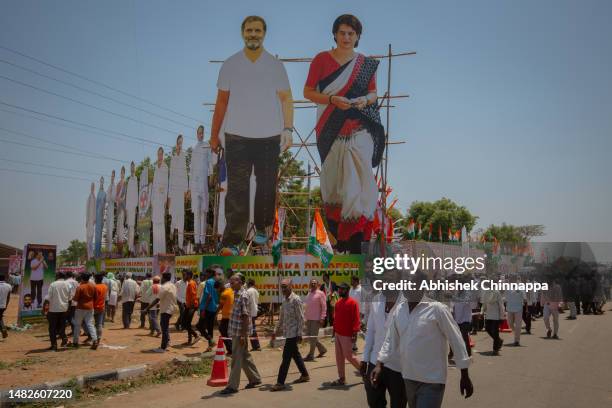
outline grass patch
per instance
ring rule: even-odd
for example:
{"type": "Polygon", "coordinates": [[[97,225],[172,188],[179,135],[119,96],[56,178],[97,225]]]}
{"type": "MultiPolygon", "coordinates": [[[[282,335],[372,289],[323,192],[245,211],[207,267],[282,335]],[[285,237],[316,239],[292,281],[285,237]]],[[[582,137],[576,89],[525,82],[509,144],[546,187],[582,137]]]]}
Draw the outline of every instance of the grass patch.
{"type": "Polygon", "coordinates": [[[18,360],[10,363],[8,362],[0,361],[0,370],[7,370],[17,368],[21,368],[36,364],[39,364],[48,361],[44,358],[38,357],[29,357],[24,359],[18,360]]]}
{"type": "Polygon", "coordinates": [[[88,399],[97,398],[102,398],[121,393],[132,391],[151,385],[164,384],[182,378],[198,378],[209,374],[211,370],[212,359],[207,358],[194,362],[170,362],[155,368],[147,370],[143,375],[132,379],[128,379],[121,381],[102,381],[87,385],[80,390],[77,385],[76,379],[71,380],[65,388],[70,388],[73,392],[73,399],[69,401],[64,401],[33,403],[19,404],[19,407],[40,408],[45,408],[56,407],[59,405],[69,406],[88,399]]]}

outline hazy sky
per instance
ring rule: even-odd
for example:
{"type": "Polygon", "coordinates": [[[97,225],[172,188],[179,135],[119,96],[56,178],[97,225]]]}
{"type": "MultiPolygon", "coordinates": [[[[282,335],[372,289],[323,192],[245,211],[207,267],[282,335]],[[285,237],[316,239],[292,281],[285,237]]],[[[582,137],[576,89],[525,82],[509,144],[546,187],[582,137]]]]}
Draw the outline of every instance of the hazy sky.
{"type": "MultiPolygon", "coordinates": [[[[258,13],[268,21],[266,49],[282,57],[311,56],[333,45],[331,28],[334,18],[343,13],[357,14],[365,26],[359,49],[363,54],[382,54],[391,42],[395,51],[417,51],[417,55],[393,61],[393,93],[409,93],[411,98],[395,102],[390,131],[392,139],[407,141],[391,149],[389,181],[404,211],[413,200],[436,200],[444,195],[465,206],[480,217],[478,228],[494,223],[545,224],[548,241],[612,241],[612,188],[609,156],[612,151],[612,1],[393,1],[380,2],[280,1],[180,1],[77,1],[1,1],[0,6],[0,45],[107,84],[208,124],[212,115],[201,103],[214,101],[219,64],[209,64],[209,59],[223,59],[241,49],[240,24],[244,16],[258,13]]],[[[0,171],[0,242],[22,247],[27,242],[56,244],[63,249],[72,238],[85,239],[84,218],[89,181],[120,167],[118,162],[38,149],[5,141],[69,150],[0,130],[0,168],[77,178],[73,179],[0,171]],[[73,171],[37,167],[32,164],[62,167],[73,171]]],[[[170,145],[179,132],[193,139],[197,122],[93,84],[0,48],[0,102],[170,145]],[[16,64],[172,119],[168,121],[33,74],[2,61],[16,64]],[[124,119],[11,82],[6,77],[124,115],[159,128],[124,119]]],[[[25,112],[0,104],[0,127],[129,162],[154,155],[154,145],[108,138],[90,128],[75,130],[3,111],[25,112]]],[[[308,63],[286,64],[295,98],[301,99],[308,63]]],[[[296,128],[306,134],[314,125],[314,109],[296,111],[296,128]]],[[[378,75],[379,94],[386,88],[386,63],[381,64],[378,75]]]]}

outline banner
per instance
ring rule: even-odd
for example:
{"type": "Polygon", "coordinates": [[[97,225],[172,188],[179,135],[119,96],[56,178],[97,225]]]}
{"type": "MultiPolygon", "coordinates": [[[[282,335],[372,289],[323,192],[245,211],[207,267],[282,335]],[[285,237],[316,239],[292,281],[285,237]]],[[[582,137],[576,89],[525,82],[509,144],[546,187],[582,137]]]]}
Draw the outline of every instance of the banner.
{"type": "Polygon", "coordinates": [[[294,292],[302,297],[307,295],[310,280],[314,278],[321,282],[324,274],[329,273],[331,281],[337,284],[344,282],[350,284],[351,277],[355,275],[362,278],[364,273],[364,255],[335,255],[332,259],[327,268],[323,267],[320,258],[309,255],[284,255],[276,268],[274,265],[272,256],[203,256],[203,269],[214,265],[222,267],[228,279],[228,269],[231,269],[231,273],[242,273],[248,279],[253,277],[260,295],[259,302],[264,303],[281,303],[281,296],[279,289],[280,280],[286,277],[292,278],[294,292]]]}
{"type": "Polygon", "coordinates": [[[49,245],[29,244],[25,246],[24,257],[24,269],[22,283],[20,291],[19,312],[19,321],[23,323],[40,320],[43,316],[43,303],[50,283],[55,280],[56,262],[56,245],[49,245]]]}
{"type": "Polygon", "coordinates": [[[112,272],[116,276],[120,273],[132,272],[134,279],[138,276],[144,277],[147,272],[153,273],[153,258],[133,258],[111,259],[100,259],[96,269],[101,272],[112,272]]]}
{"type": "Polygon", "coordinates": [[[186,255],[182,256],[178,256],[175,258],[176,274],[178,276],[182,276],[181,269],[188,269],[192,270],[194,274],[194,278],[197,278],[202,272],[202,255],[186,255]]]}
{"type": "Polygon", "coordinates": [[[172,274],[173,281],[175,276],[175,258],[174,254],[159,254],[153,257],[153,276],[160,276],[162,273],[169,272],[172,274]]]}

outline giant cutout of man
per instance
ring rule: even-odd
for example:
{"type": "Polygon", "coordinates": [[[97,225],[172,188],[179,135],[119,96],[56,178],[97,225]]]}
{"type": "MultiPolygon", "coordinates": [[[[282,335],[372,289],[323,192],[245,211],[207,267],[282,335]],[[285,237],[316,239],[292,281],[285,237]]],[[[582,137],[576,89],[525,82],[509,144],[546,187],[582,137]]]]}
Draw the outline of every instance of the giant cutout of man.
{"type": "Polygon", "coordinates": [[[90,259],[94,257],[94,238],[96,219],[96,204],[95,187],[95,183],[91,182],[90,194],[87,201],[86,214],[86,236],[87,254],[87,258],[90,259]]]}
{"type": "Polygon", "coordinates": [[[211,161],[211,150],[209,145],[204,140],[204,126],[200,125],[197,130],[197,142],[192,151],[190,166],[189,183],[191,199],[191,206],[194,217],[194,243],[198,250],[202,250],[201,245],[205,243],[207,214],[209,209],[209,202],[208,185],[209,169],[211,161]]]}
{"type": "Polygon", "coordinates": [[[182,147],[183,143],[183,135],[178,135],[176,142],[176,146],[175,151],[172,155],[170,163],[169,178],[169,201],[168,206],[171,217],[171,221],[170,230],[172,235],[176,229],[178,232],[178,247],[181,252],[183,250],[184,232],[184,217],[185,197],[189,189],[189,182],[187,174],[186,161],[186,156],[182,147]]]}
{"type": "Polygon", "coordinates": [[[120,252],[125,241],[125,227],[126,205],[126,198],[127,186],[125,180],[125,168],[126,167],[122,166],[120,172],[120,180],[117,184],[116,189],[116,194],[115,199],[117,207],[116,241],[118,245],[120,252]]]}
{"type": "Polygon", "coordinates": [[[114,181],[115,179],[115,170],[112,170],[110,184],[107,191],[106,196],[106,246],[107,252],[112,252],[113,238],[114,219],[115,209],[115,198],[116,190],[114,181]]]}
{"type": "Polygon", "coordinates": [[[155,165],[154,175],[151,196],[152,214],[153,236],[153,255],[166,253],[165,220],[165,211],[168,198],[168,168],[164,160],[164,151],[162,147],[159,147],[157,153],[157,161],[155,165]]]}
{"type": "Polygon", "coordinates": [[[135,173],[135,163],[132,161],[130,165],[130,176],[127,185],[125,210],[127,215],[128,237],[128,249],[131,255],[136,253],[134,243],[135,235],[136,209],[138,206],[139,193],[138,188],[138,180],[135,173]]]}
{"type": "Polygon", "coordinates": [[[104,177],[100,177],[99,188],[96,199],[96,216],[95,239],[95,257],[101,257],[102,235],[104,222],[104,218],[106,202],[106,194],[104,190],[104,177]]]}
{"type": "Polygon", "coordinates": [[[268,241],[270,228],[274,221],[278,159],[280,152],[289,148],[292,143],[293,117],[293,102],[287,74],[282,63],[264,49],[263,43],[267,28],[264,19],[258,16],[248,16],[243,21],[241,28],[245,47],[225,61],[220,70],[217,83],[218,91],[212,125],[210,144],[213,151],[218,151],[222,124],[225,138],[225,154],[227,169],[228,189],[225,201],[226,223],[222,243],[238,254],[238,246],[246,236],[249,219],[249,177],[253,171],[256,178],[256,187],[254,207],[255,243],[261,245],[268,241]]]}
{"type": "Polygon", "coordinates": [[[330,231],[338,240],[337,249],[361,254],[361,242],[369,240],[378,197],[377,186],[371,169],[379,164],[384,150],[385,136],[377,108],[376,73],[378,61],[355,51],[362,32],[362,25],[356,17],[346,14],[337,18],[333,24],[332,31],[337,47],[320,53],[312,60],[304,90],[304,97],[317,104],[317,146],[322,162],[320,178],[321,192],[330,231]]]}

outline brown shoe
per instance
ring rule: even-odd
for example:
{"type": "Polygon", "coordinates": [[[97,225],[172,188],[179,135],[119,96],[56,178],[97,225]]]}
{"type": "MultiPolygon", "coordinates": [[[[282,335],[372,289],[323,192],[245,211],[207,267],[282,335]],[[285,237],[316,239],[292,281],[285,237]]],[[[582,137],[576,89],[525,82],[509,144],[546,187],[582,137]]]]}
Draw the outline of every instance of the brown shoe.
{"type": "Polygon", "coordinates": [[[97,350],[99,344],[99,340],[97,340],[93,342],[90,348],[92,349],[90,350],[97,350]]]}
{"type": "Polygon", "coordinates": [[[310,377],[308,376],[302,376],[300,377],[294,381],[293,380],[293,384],[296,384],[308,382],[310,381],[310,377]]]}

